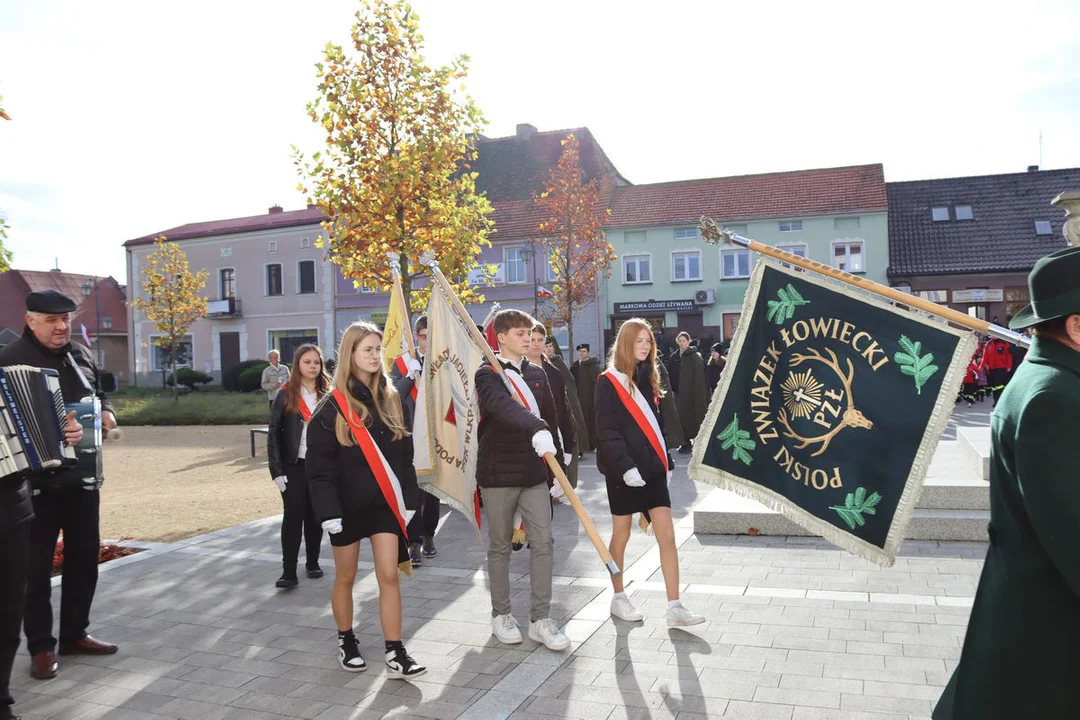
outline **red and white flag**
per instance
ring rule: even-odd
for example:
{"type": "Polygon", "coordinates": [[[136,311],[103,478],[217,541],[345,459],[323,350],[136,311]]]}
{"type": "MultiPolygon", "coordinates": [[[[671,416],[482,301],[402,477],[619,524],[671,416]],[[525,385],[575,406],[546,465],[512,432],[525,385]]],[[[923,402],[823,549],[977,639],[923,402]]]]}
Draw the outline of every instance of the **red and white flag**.
{"type": "Polygon", "coordinates": [[[92,345],[92,340],[89,335],[85,324],[81,324],[81,334],[85,344],[88,347],[92,345]]]}

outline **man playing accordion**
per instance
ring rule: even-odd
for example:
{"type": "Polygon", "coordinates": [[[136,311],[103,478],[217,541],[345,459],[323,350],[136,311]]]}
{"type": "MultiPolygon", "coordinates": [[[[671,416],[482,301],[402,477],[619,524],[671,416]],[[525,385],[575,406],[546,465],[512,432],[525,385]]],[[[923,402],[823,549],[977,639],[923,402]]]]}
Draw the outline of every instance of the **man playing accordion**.
{"type": "MultiPolygon", "coordinates": [[[[59,632],[59,654],[112,654],[118,646],[96,640],[87,633],[90,610],[97,582],[99,537],[99,489],[78,481],[65,486],[61,474],[77,472],[73,469],[62,469],[49,479],[48,487],[34,488],[32,503],[34,517],[30,524],[24,628],[31,657],[31,676],[40,680],[56,676],[57,638],[52,635],[51,578],[53,557],[59,533],[63,530],[65,547],[59,632]]],[[[69,297],[53,290],[30,293],[26,299],[26,327],[21,338],[0,350],[0,367],[24,365],[57,370],[65,406],[77,403],[87,396],[96,396],[102,404],[101,428],[106,432],[117,426],[112,407],[100,389],[99,370],[88,348],[71,340],[71,314],[77,306],[69,297]]],[[[64,437],[69,445],[80,441],[83,428],[69,415],[64,437]]],[[[4,669],[9,641],[5,618],[0,621],[0,674],[4,669]]],[[[0,586],[12,588],[9,577],[0,577],[0,586]]],[[[12,654],[19,643],[16,631],[12,654]]],[[[0,678],[6,685],[6,674],[0,678]]]]}

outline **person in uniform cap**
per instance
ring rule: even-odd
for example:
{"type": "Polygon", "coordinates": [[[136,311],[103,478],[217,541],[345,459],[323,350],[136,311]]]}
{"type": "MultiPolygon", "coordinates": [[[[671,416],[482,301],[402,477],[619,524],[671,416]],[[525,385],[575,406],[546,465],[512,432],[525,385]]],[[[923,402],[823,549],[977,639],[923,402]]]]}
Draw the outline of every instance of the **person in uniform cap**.
{"type": "Polygon", "coordinates": [[[1030,304],[1013,317],[1009,326],[1015,330],[1034,329],[1034,338],[1026,358],[1003,393],[992,416],[989,545],[958,664],[934,711],[935,720],[991,720],[997,718],[1080,718],[1080,696],[1074,684],[1080,668],[1080,496],[1080,464],[1076,460],[1077,420],[1080,416],[1080,247],[1072,247],[1039,259],[1029,276],[1030,304]]]}
{"type": "MultiPolygon", "coordinates": [[[[31,675],[39,680],[56,676],[57,638],[52,635],[51,577],[54,552],[59,533],[63,530],[65,545],[59,630],[59,654],[108,654],[117,652],[117,645],[96,640],[87,633],[90,611],[97,581],[99,544],[99,492],[97,488],[70,487],[47,489],[34,493],[32,500],[33,519],[30,523],[29,552],[24,628],[31,657],[31,675]]],[[[111,405],[100,389],[100,374],[92,354],[85,346],[71,341],[71,313],[76,310],[76,303],[55,289],[30,293],[26,299],[26,325],[22,337],[0,350],[0,366],[26,365],[57,370],[64,404],[74,403],[93,393],[101,399],[102,429],[107,432],[117,425],[111,405]]],[[[74,444],[81,436],[81,428],[75,433],[76,422],[71,419],[65,431],[68,444],[74,444]]],[[[2,595],[6,604],[10,585],[4,577],[2,595]]]]}
{"type": "Polygon", "coordinates": [[[598,358],[590,356],[591,346],[585,342],[576,346],[579,359],[572,364],[570,370],[578,389],[579,400],[586,423],[586,432],[588,439],[588,447],[580,447],[579,452],[582,456],[585,450],[593,451],[596,447],[595,414],[595,388],[601,369],[598,358]]]}

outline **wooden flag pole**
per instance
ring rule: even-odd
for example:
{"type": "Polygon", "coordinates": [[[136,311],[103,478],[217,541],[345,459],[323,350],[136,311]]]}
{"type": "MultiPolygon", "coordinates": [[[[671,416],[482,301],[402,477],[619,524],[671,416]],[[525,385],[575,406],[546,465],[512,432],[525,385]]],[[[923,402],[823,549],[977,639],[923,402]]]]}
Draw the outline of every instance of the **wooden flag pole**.
{"type": "MultiPolygon", "coordinates": [[[[421,263],[429,267],[434,280],[466,326],[473,340],[483,351],[486,358],[506,386],[512,397],[521,405],[521,400],[516,393],[501,364],[485,338],[481,335],[474,322],[439,268],[433,254],[429,252],[419,259],[421,263]]],[[[613,559],[607,547],[602,540],[588,512],[578,497],[554,455],[548,452],[544,458],[553,474],[558,481],[592,543],[611,575],[621,575],[621,570],[613,559]]]]}
{"type": "Polygon", "coordinates": [[[391,252],[386,254],[391,271],[393,284],[397,295],[400,299],[401,303],[401,311],[405,326],[403,330],[403,334],[405,338],[407,350],[409,354],[413,359],[417,359],[417,353],[413,339],[413,329],[408,305],[404,298],[401,282],[400,260],[396,253],[391,252]]]}
{"type": "Polygon", "coordinates": [[[955,324],[983,334],[992,336],[1022,347],[1030,347],[1031,341],[1027,336],[916,296],[796,255],[736,234],[728,230],[721,230],[714,220],[703,216],[698,223],[703,239],[713,244],[734,244],[787,263],[806,269],[937,316],[955,324]]]}

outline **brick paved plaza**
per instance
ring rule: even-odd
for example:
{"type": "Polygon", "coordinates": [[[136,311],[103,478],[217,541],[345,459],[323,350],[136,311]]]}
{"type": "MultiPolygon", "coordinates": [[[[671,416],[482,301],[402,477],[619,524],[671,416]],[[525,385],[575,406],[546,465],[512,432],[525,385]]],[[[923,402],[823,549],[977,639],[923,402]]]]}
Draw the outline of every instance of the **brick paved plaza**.
{"type": "MultiPolygon", "coordinates": [[[[414,684],[386,678],[382,671],[376,585],[365,548],[357,591],[357,633],[371,669],[357,676],[338,670],[329,598],[332,565],[327,542],[322,557],[328,576],[283,593],[272,586],[280,570],[277,517],[148,550],[106,566],[100,577],[91,633],[122,645],[114,657],[61,657],[58,678],[43,682],[30,679],[25,651],[19,657],[13,679],[16,708],[26,718],[317,718],[321,720],[388,717],[473,718],[628,718],[833,720],[927,718],[956,662],[985,549],[984,543],[907,542],[893,568],[881,569],[814,538],[694,536],[690,508],[713,489],[687,480],[684,455],[671,490],[678,528],[684,600],[709,621],[688,631],[668,629],[663,621],[664,593],[654,541],[636,530],[627,553],[628,592],[647,612],[644,625],[614,621],[607,615],[611,592],[605,571],[569,508],[556,507],[556,580],[553,615],[574,643],[570,651],[554,654],[528,640],[514,648],[501,647],[491,636],[483,543],[460,516],[450,514],[436,536],[441,554],[403,582],[406,644],[430,670],[414,684]]],[[[603,535],[610,526],[602,483],[589,456],[581,493],[603,535]]],[[[515,615],[521,625],[527,622],[527,550],[513,557],[515,615]]]]}

